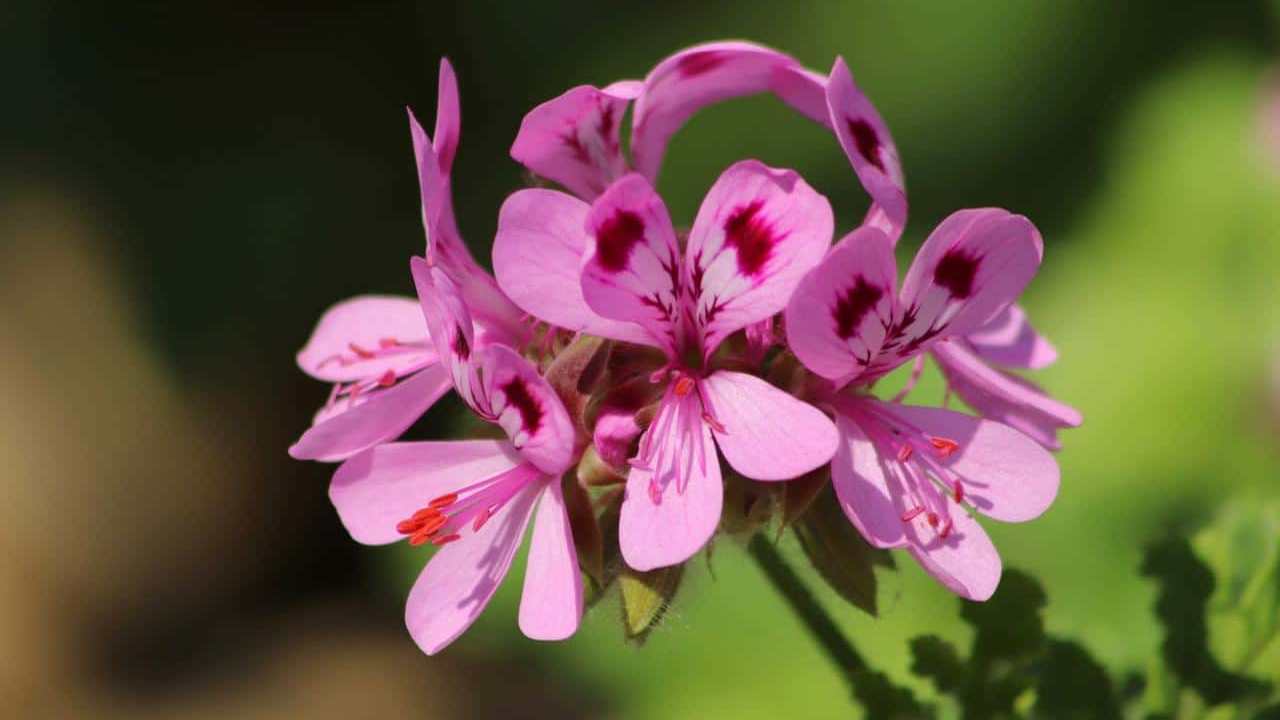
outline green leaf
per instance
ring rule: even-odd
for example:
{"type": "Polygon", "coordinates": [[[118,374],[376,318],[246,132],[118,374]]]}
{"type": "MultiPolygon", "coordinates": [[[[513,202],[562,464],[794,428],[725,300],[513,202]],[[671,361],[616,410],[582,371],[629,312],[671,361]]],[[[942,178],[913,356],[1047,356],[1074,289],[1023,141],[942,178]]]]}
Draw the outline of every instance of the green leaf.
{"type": "Polygon", "coordinates": [[[792,528],[809,560],[829,586],[848,602],[873,616],[878,613],[876,567],[895,569],[894,561],[887,551],[875,548],[867,543],[841,510],[829,482],[801,517],[793,523],[792,528]]]}
{"type": "Polygon", "coordinates": [[[1118,720],[1122,717],[1119,703],[1107,672],[1083,647],[1073,642],[1052,639],[1048,641],[1038,669],[1039,680],[1036,689],[1036,699],[1032,717],[1050,720],[1118,720]]]}

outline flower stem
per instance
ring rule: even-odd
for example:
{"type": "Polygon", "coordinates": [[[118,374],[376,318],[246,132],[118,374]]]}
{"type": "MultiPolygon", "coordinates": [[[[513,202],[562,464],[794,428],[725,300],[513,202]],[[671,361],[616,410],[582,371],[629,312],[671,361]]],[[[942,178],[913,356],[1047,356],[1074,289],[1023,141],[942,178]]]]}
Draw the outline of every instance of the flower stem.
{"type": "Polygon", "coordinates": [[[824,651],[828,658],[844,676],[855,694],[859,684],[856,673],[867,669],[866,664],[832,618],[818,602],[809,589],[781,556],[774,545],[761,533],[756,533],[748,544],[749,553],[775,586],[824,651]]]}

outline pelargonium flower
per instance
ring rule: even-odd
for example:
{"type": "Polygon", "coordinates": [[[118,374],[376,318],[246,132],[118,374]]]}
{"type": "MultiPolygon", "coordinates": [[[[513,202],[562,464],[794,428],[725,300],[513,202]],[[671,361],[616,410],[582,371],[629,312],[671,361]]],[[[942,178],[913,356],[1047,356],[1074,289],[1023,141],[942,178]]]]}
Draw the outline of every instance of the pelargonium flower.
{"type": "Polygon", "coordinates": [[[871,383],[900,365],[954,337],[972,334],[1010,306],[1033,276],[1043,255],[1040,234],[1026,218],[996,209],[962,210],[945,219],[924,243],[898,291],[892,240],[877,228],[865,226],[847,235],[798,286],[784,313],[789,347],[806,367],[831,383],[824,397],[834,411],[842,442],[832,462],[832,481],[843,510],[868,541],[881,548],[904,547],[945,586],[968,599],[983,600],[992,595],[1001,574],[1000,557],[984,531],[967,513],[972,509],[999,521],[1020,522],[1038,517],[1056,497],[1060,474],[1052,455],[1031,438],[1003,424],[939,408],[912,407],[879,401],[867,392],[871,383]]]}
{"type": "Polygon", "coordinates": [[[630,567],[643,570],[683,563],[709,540],[719,523],[723,488],[715,446],[736,471],[755,480],[787,480],[827,463],[836,446],[832,422],[818,410],[750,374],[717,368],[712,356],[726,337],[781,311],[801,277],[818,263],[829,245],[832,231],[831,206],[795,173],[746,160],[727,169],[708,192],[682,250],[664,203],[643,176],[631,173],[616,181],[590,205],[568,194],[539,189],[516,192],[501,209],[493,262],[500,285],[520,307],[554,326],[659,348],[668,359],[653,381],[665,383],[656,413],[640,439],[638,456],[632,458],[619,529],[622,555],[630,567]]]}
{"type": "Polygon", "coordinates": [[[558,396],[533,365],[507,346],[488,343],[477,333],[462,292],[442,269],[415,257],[412,270],[438,355],[445,360],[454,388],[478,416],[501,427],[509,439],[385,443],[343,463],[333,478],[329,494],[346,528],[358,542],[381,545],[406,538],[412,546],[428,543],[443,547],[431,558],[409,595],[405,621],[415,641],[428,655],[438,652],[460,635],[479,616],[506,574],[531,518],[535,518],[519,616],[519,628],[531,639],[560,640],[575,633],[583,610],[582,583],[559,477],[573,464],[577,450],[572,422],[558,396]]]}

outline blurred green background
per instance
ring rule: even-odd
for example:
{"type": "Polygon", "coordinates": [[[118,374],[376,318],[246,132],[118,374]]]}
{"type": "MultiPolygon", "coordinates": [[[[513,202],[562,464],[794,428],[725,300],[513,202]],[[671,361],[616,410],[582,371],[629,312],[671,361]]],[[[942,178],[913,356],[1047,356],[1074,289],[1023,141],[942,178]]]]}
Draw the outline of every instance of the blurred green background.
{"type": "MultiPolygon", "coordinates": [[[[1037,379],[1085,413],[1084,427],[1064,433],[1062,494],[1046,517],[1026,526],[989,526],[1007,562],[1042,579],[1050,631],[1088,643],[1113,669],[1142,669],[1161,641],[1150,612],[1155,590],[1137,572],[1142,544],[1166,531],[1193,532],[1226,500],[1278,497],[1276,437],[1280,427],[1280,149],[1263,113],[1278,87],[1277,10],[1266,3],[666,2],[621,6],[567,0],[550,3],[370,3],[346,10],[301,3],[107,4],[9,1],[0,12],[0,74],[7,94],[0,120],[0,459],[5,462],[0,528],[0,693],[34,716],[334,717],[393,712],[419,717],[849,717],[847,689],[739,546],[721,541],[710,564],[694,562],[670,615],[641,649],[623,643],[616,600],[596,608],[572,641],[548,646],[525,640],[514,626],[518,583],[511,580],[472,631],[439,658],[420,656],[401,627],[401,602],[425,554],[357,547],[345,536],[325,497],[329,466],[291,462],[284,453],[327,392],[295,369],[292,359],[326,305],[359,292],[412,293],[406,259],[424,246],[404,105],[433,116],[437,59],[447,54],[459,73],[464,131],[453,178],[460,226],[478,256],[487,259],[500,201],[525,180],[506,152],[525,111],[572,85],[640,76],[667,53],[702,40],[741,37],[776,46],[824,73],[841,54],[891,127],[905,166],[911,210],[902,263],[939,219],[960,207],[1001,206],[1031,217],[1046,238],[1045,262],[1026,299],[1035,324],[1059,346],[1061,362],[1037,379]]],[[[690,222],[705,190],[727,164],[746,156],[797,169],[834,203],[839,233],[858,222],[867,203],[834,139],[769,98],[723,103],[700,114],[673,140],[659,186],[678,224],[690,222]]],[[[862,615],[824,590],[821,595],[871,663],[929,696],[907,673],[907,639],[928,631],[963,642],[956,601],[902,556],[880,620],[862,615]]],[[[458,404],[445,403],[414,432],[443,435],[458,404]]],[[[936,401],[942,385],[930,374],[916,397],[936,401]]],[[[800,566],[798,546],[788,537],[781,547],[800,566]]]]}

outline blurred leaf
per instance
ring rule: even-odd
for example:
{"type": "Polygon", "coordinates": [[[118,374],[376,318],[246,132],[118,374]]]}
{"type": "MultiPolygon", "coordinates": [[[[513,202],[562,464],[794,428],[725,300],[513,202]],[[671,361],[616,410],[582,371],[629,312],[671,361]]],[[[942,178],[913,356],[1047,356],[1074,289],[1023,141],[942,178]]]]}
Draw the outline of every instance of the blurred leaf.
{"type": "Polygon", "coordinates": [[[1053,639],[1048,641],[1045,654],[1040,663],[1033,717],[1049,720],[1120,720],[1121,712],[1111,681],[1104,668],[1081,646],[1075,643],[1053,639]]]}
{"type": "Polygon", "coordinates": [[[588,436],[584,416],[590,397],[589,393],[581,389],[584,379],[600,375],[605,365],[612,343],[601,338],[581,334],[566,348],[559,353],[545,372],[545,376],[564,404],[581,435],[588,436]]]}
{"type": "Polygon", "coordinates": [[[1260,691],[1263,687],[1257,682],[1225,670],[1209,652],[1206,622],[1206,609],[1214,588],[1214,578],[1208,567],[1194,554],[1188,541],[1182,537],[1170,536],[1148,547],[1141,569],[1142,574],[1156,580],[1159,585],[1156,613],[1165,630],[1162,652],[1164,660],[1183,684],[1196,690],[1208,706],[1229,702],[1260,691]]]}
{"type": "Polygon", "coordinates": [[[1046,597],[1039,583],[1029,575],[1014,569],[1006,569],[995,594],[988,601],[980,603],[966,602],[962,604],[961,616],[976,629],[971,660],[980,667],[988,666],[998,660],[1012,661],[1025,659],[1040,649],[1045,638],[1043,623],[1040,613],[1046,602],[1046,597]]]}
{"type": "Polygon", "coordinates": [[[930,635],[914,638],[910,644],[913,660],[911,667],[912,672],[920,676],[931,680],[941,694],[954,694],[961,686],[965,680],[966,670],[954,646],[937,636],[930,635]]]}
{"type": "Polygon", "coordinates": [[[825,465],[802,476],[783,483],[778,483],[775,492],[778,496],[778,503],[780,507],[779,534],[802,516],[830,481],[830,465],[825,465]]]}
{"type": "Polygon", "coordinates": [[[771,484],[757,482],[745,478],[730,468],[724,467],[722,471],[724,482],[724,496],[720,527],[723,532],[741,536],[748,536],[753,534],[769,521],[772,511],[771,484]]]}
{"type": "Polygon", "coordinates": [[[936,717],[933,708],[918,702],[910,690],[896,685],[883,673],[864,668],[851,672],[850,676],[854,686],[854,694],[865,710],[865,717],[870,718],[893,720],[923,720],[936,717]]]}
{"type": "Polygon", "coordinates": [[[626,638],[642,643],[666,613],[683,577],[684,565],[678,565],[646,572],[640,572],[624,567],[618,578],[622,600],[622,616],[626,638]]]}
{"type": "Polygon", "coordinates": [[[587,445],[576,468],[577,480],[585,487],[604,487],[617,486],[625,483],[626,477],[620,474],[600,457],[594,445],[587,445]]]}
{"type": "Polygon", "coordinates": [[[872,616],[877,616],[877,579],[874,567],[878,565],[889,568],[894,567],[892,558],[887,551],[870,546],[844,514],[828,482],[808,510],[792,526],[808,559],[831,588],[847,601],[872,616]]]}
{"type": "Polygon", "coordinates": [[[602,542],[601,567],[601,578],[592,578],[593,582],[585,603],[588,609],[600,601],[618,577],[624,565],[620,555],[618,536],[621,503],[623,498],[623,490],[615,489],[604,494],[597,500],[596,505],[601,508],[597,521],[597,526],[600,530],[602,542]]]}
{"type": "Polygon", "coordinates": [[[1280,720],[1280,704],[1275,704],[1263,709],[1254,716],[1252,720],[1280,720]]]}

